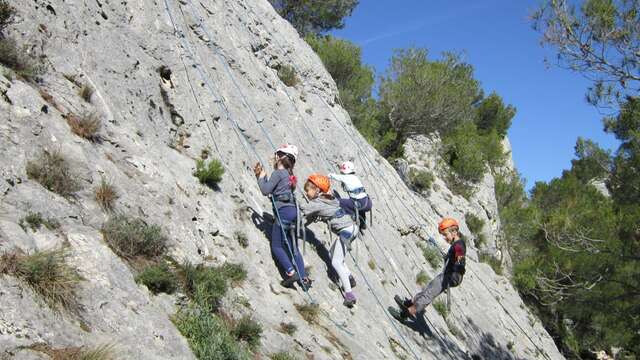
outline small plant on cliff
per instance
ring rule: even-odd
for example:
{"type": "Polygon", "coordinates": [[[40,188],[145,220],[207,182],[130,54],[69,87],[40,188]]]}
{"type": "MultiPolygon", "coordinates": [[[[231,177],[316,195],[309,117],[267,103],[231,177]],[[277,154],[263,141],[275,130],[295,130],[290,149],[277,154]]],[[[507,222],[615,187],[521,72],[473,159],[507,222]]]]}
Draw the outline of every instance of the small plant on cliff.
{"type": "Polygon", "coordinates": [[[7,253],[0,255],[0,274],[13,275],[24,281],[54,309],[63,308],[74,312],[80,309],[76,294],[79,283],[82,279],[74,268],[67,264],[68,253],[66,247],[54,250],[41,251],[30,255],[26,255],[16,252],[7,253]]]}
{"type": "Polygon", "coordinates": [[[417,170],[412,168],[409,173],[409,178],[410,182],[413,186],[413,187],[419,191],[426,191],[430,189],[433,183],[434,179],[433,174],[425,170],[417,170]]]}
{"type": "Polygon", "coordinates": [[[218,189],[218,184],[222,179],[223,174],[225,172],[221,162],[215,159],[213,159],[207,163],[203,160],[196,160],[196,169],[194,175],[199,179],[200,183],[204,184],[213,189],[218,189]]]}
{"type": "Polygon", "coordinates": [[[319,316],[320,309],[318,304],[295,304],[296,309],[302,317],[304,319],[311,324],[317,324],[319,316]]]}
{"type": "Polygon", "coordinates": [[[247,316],[244,316],[234,324],[232,331],[231,331],[238,341],[246,342],[250,349],[254,351],[258,348],[260,344],[260,340],[263,330],[261,325],[254,320],[247,316]]]}
{"type": "Polygon", "coordinates": [[[40,212],[35,213],[31,212],[19,221],[21,227],[26,230],[27,224],[31,229],[33,231],[39,230],[43,224],[49,230],[59,229],[60,223],[56,219],[50,218],[45,219],[40,212]]]}
{"type": "Polygon", "coordinates": [[[421,242],[416,242],[417,246],[421,249],[424,257],[431,265],[434,268],[438,268],[440,265],[441,257],[438,249],[433,246],[428,245],[421,242]]]}
{"type": "Polygon", "coordinates": [[[118,197],[117,191],[116,191],[114,186],[103,178],[102,179],[100,185],[96,188],[95,193],[95,199],[100,206],[106,211],[113,211],[115,201],[118,197]]]}
{"type": "Polygon", "coordinates": [[[289,65],[283,65],[278,68],[278,76],[285,85],[290,87],[295,86],[299,83],[299,80],[294,67],[289,65]]]}
{"type": "Polygon", "coordinates": [[[103,345],[95,347],[71,347],[55,349],[48,345],[44,344],[38,344],[29,347],[30,350],[36,351],[47,355],[52,360],[110,360],[115,359],[113,352],[113,345],[103,345]]]}
{"type": "Polygon", "coordinates": [[[130,217],[123,215],[116,215],[112,217],[103,225],[102,230],[105,240],[114,252],[120,256],[127,259],[133,259],[139,257],[151,259],[156,258],[163,254],[166,249],[167,239],[158,225],[147,225],[142,219],[130,217]]]}
{"type": "Polygon", "coordinates": [[[96,113],[86,113],[80,116],[73,114],[69,114],[66,119],[69,126],[72,132],[77,135],[90,141],[95,141],[99,139],[99,135],[98,133],[100,129],[102,124],[101,120],[96,113]]]}
{"type": "Polygon", "coordinates": [[[428,274],[423,270],[422,270],[417,274],[416,279],[416,284],[423,286],[425,285],[431,280],[428,274]]]}
{"type": "Polygon", "coordinates": [[[277,352],[279,353],[275,353],[268,356],[272,360],[297,360],[297,358],[289,353],[287,352],[277,352]]]}
{"type": "Polygon", "coordinates": [[[28,177],[36,181],[49,190],[59,194],[65,197],[69,197],[79,190],[80,186],[76,176],[72,174],[66,159],[57,151],[51,152],[44,150],[38,158],[27,163],[26,172],[28,177]]]}
{"type": "Polygon", "coordinates": [[[136,282],[143,284],[154,294],[163,293],[172,294],[177,289],[178,285],[177,277],[171,271],[167,264],[160,264],[156,265],[152,265],[145,268],[136,278],[136,282]]]}
{"type": "Polygon", "coordinates": [[[87,84],[83,84],[78,91],[78,93],[81,98],[88,103],[90,103],[93,95],[95,91],[93,87],[91,85],[87,84]]]}

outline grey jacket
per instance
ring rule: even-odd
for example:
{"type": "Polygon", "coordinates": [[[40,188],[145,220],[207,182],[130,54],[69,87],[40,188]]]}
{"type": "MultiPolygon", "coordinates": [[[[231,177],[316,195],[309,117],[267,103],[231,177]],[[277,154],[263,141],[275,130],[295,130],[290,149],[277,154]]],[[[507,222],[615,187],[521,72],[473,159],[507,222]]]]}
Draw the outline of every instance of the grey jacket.
{"type": "Polygon", "coordinates": [[[322,221],[327,222],[333,232],[338,233],[342,230],[355,224],[351,217],[346,213],[340,217],[335,217],[336,213],[341,209],[339,201],[335,198],[330,199],[325,197],[320,196],[306,204],[300,206],[301,211],[308,222],[319,220],[322,221]]]}
{"type": "Polygon", "coordinates": [[[273,195],[276,205],[278,209],[289,206],[295,206],[294,197],[289,182],[289,174],[287,170],[279,169],[273,172],[270,178],[268,177],[258,178],[258,185],[263,195],[273,195]],[[291,201],[279,201],[278,198],[285,198],[290,197],[291,201]]]}

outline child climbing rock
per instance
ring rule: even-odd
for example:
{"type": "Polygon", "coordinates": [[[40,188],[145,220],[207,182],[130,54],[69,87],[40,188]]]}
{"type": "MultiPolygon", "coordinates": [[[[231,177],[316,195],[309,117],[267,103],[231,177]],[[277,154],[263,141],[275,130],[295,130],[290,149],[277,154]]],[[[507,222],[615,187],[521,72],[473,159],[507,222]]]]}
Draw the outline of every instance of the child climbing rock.
{"type": "Polygon", "coordinates": [[[349,198],[340,199],[340,204],[350,215],[355,216],[357,208],[360,229],[366,229],[366,213],[370,211],[372,207],[372,202],[367,194],[361,181],[355,174],[355,165],[349,161],[341,163],[339,167],[340,174],[330,173],[329,176],[332,179],[341,182],[343,188],[349,196],[349,198]]]}
{"type": "Polygon", "coordinates": [[[421,291],[411,299],[403,299],[397,295],[394,298],[400,309],[389,308],[389,312],[398,320],[403,321],[409,317],[415,320],[417,314],[423,312],[428,305],[432,303],[435,298],[450,287],[456,287],[462,282],[465,271],[465,264],[466,246],[459,233],[459,226],[457,220],[450,218],[443,218],[438,226],[439,233],[443,235],[450,246],[445,258],[445,266],[443,272],[437,276],[421,291]]]}
{"type": "Polygon", "coordinates": [[[357,234],[358,228],[353,221],[340,206],[339,201],[329,193],[330,189],[330,181],[328,177],[318,174],[312,174],[307,180],[304,186],[304,190],[307,197],[310,200],[308,204],[301,206],[301,210],[308,223],[318,220],[328,223],[332,232],[338,234],[338,238],[332,244],[330,250],[332,262],[332,266],[338,275],[344,291],[344,305],[351,308],[356,302],[356,297],[352,290],[355,285],[355,279],[354,279],[345,263],[346,251],[346,244],[357,234]]]}
{"type": "Polygon", "coordinates": [[[271,251],[279,265],[286,272],[286,278],[280,283],[286,287],[291,287],[297,282],[303,282],[305,286],[310,285],[310,281],[306,276],[303,258],[298,248],[296,232],[298,209],[294,193],[296,186],[296,178],[293,173],[298,151],[297,146],[286,144],[278,148],[275,153],[274,170],[270,178],[259,162],[255,165],[254,170],[262,195],[271,196],[274,201],[274,222],[271,234],[271,251]]]}

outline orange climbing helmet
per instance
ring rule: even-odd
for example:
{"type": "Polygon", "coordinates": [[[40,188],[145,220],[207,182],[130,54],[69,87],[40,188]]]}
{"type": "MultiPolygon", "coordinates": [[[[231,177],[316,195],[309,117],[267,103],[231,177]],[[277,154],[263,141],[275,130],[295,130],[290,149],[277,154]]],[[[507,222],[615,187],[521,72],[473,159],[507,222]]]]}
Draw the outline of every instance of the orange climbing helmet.
{"type": "Polygon", "coordinates": [[[443,234],[445,229],[455,226],[457,229],[459,226],[458,222],[455,219],[451,218],[444,218],[439,222],[438,226],[438,230],[440,234],[443,234]]]}
{"type": "Polygon", "coordinates": [[[308,181],[315,185],[317,187],[324,193],[328,193],[330,189],[330,181],[328,177],[320,174],[313,174],[308,177],[308,181]]]}

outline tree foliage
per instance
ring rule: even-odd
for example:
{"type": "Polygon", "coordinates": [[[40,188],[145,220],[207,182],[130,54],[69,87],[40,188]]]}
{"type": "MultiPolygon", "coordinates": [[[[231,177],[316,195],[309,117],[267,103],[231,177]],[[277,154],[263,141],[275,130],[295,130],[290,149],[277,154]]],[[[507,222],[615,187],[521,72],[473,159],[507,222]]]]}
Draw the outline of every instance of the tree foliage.
{"type": "Polygon", "coordinates": [[[344,27],[344,18],[349,17],[359,2],[358,0],[269,0],[272,5],[278,14],[291,23],[298,31],[301,35],[318,34],[334,29],[339,29],[344,27]]]}
{"type": "Polygon", "coordinates": [[[428,59],[426,49],[411,48],[396,51],[392,57],[390,66],[380,85],[380,98],[385,108],[389,110],[389,119],[398,136],[397,141],[401,143],[410,136],[420,134],[427,134],[437,131],[443,134],[451,133],[460,123],[473,120],[475,112],[474,106],[481,98],[481,92],[478,81],[473,78],[473,67],[463,62],[459,56],[451,53],[445,53],[442,59],[433,61],[428,59]]]}
{"type": "Polygon", "coordinates": [[[510,105],[505,105],[501,97],[494,92],[480,102],[477,108],[476,124],[479,132],[486,134],[495,131],[501,137],[505,137],[507,134],[507,130],[511,127],[511,122],[516,113],[516,109],[510,105]]]}
{"type": "Polygon", "coordinates": [[[637,94],[640,87],[640,26],[640,2],[636,0],[584,0],[578,8],[570,0],[547,0],[533,15],[533,27],[542,33],[542,43],[557,49],[557,60],[559,65],[581,73],[594,81],[589,90],[587,98],[593,104],[611,104],[611,100],[624,101],[625,96],[637,94]]]}

